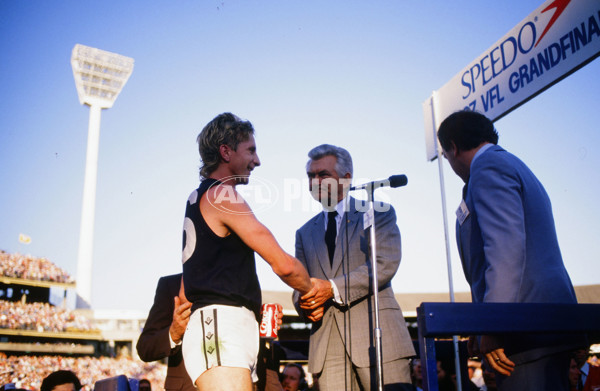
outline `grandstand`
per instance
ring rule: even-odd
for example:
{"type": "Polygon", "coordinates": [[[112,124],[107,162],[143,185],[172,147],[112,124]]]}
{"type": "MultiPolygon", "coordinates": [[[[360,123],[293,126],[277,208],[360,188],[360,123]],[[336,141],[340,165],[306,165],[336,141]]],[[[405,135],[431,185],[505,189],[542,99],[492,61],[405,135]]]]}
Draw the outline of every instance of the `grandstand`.
{"type": "Polygon", "coordinates": [[[92,390],[96,380],[123,374],[130,378],[148,378],[155,390],[162,389],[167,367],[162,363],[143,363],[131,353],[147,314],[96,314],[90,310],[71,310],[67,304],[67,292],[76,290],[76,282],[70,275],[47,259],[17,253],[13,254],[0,250],[0,353],[0,385],[14,383],[16,388],[39,390],[43,378],[53,371],[60,369],[74,370],[82,382],[84,391],[92,390]]]}

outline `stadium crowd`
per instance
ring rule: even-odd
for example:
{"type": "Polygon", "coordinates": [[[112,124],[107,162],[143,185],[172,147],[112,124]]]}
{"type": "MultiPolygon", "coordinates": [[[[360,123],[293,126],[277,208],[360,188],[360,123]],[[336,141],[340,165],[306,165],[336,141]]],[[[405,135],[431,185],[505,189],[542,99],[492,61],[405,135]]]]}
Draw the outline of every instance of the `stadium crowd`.
{"type": "MultiPolygon", "coordinates": [[[[80,357],[53,355],[30,355],[8,356],[0,351],[0,386],[12,383],[15,388],[38,391],[44,378],[51,373],[58,370],[72,370],[82,382],[82,391],[92,391],[96,381],[122,374],[135,379],[148,379],[155,390],[162,389],[167,366],[159,362],[147,363],[125,356],[117,358],[105,357],[80,357]]],[[[43,332],[92,331],[96,329],[91,320],[75,311],[45,303],[0,300],[0,329],[32,330],[43,332]]],[[[0,276],[47,282],[72,283],[76,281],[68,273],[46,258],[7,252],[0,250],[0,276]]]]}
{"type": "Polygon", "coordinates": [[[30,356],[10,356],[0,353],[0,385],[11,383],[17,388],[35,391],[39,390],[43,379],[50,373],[61,369],[71,370],[77,375],[82,384],[82,391],[92,391],[96,381],[120,375],[125,375],[131,379],[149,379],[153,390],[163,389],[164,379],[166,372],[166,366],[160,362],[146,363],[126,357],[115,358],[101,357],[30,356]]]}
{"type": "Polygon", "coordinates": [[[91,321],[87,318],[71,310],[57,307],[47,303],[31,303],[13,302],[0,300],[0,328],[16,329],[23,330],[33,330],[42,332],[90,331],[95,329],[91,321]]]}
{"type": "Polygon", "coordinates": [[[72,283],[76,280],[65,271],[46,258],[41,258],[28,255],[23,255],[19,253],[8,253],[0,249],[0,275],[7,277],[11,277],[31,280],[46,281],[65,283],[72,283]]]}

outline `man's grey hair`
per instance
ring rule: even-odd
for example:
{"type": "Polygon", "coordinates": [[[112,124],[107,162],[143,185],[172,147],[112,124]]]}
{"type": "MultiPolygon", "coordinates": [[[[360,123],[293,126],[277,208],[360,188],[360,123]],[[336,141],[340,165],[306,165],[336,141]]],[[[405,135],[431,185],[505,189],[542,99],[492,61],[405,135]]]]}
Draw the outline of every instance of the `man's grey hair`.
{"type": "Polygon", "coordinates": [[[307,171],[312,161],[320,159],[326,156],[333,156],[337,158],[335,169],[339,177],[343,177],[348,172],[352,178],[353,174],[353,165],[351,155],[346,149],[328,144],[322,144],[309,151],[308,155],[310,159],[306,165],[307,171]]]}

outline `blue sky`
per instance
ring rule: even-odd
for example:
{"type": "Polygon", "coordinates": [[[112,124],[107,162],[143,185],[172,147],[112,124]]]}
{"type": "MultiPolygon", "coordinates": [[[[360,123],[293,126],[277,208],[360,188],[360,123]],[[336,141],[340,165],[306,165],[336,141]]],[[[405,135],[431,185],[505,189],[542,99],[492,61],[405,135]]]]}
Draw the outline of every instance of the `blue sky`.
{"type": "MultiPolygon", "coordinates": [[[[393,283],[396,292],[444,292],[448,290],[438,163],[426,161],[422,102],[540,5],[541,1],[482,2],[478,1],[154,1],[0,1],[0,79],[2,87],[0,94],[0,249],[47,258],[76,276],[76,271],[89,109],[79,104],[70,63],[71,50],[78,43],[135,58],[134,72],[112,109],[102,111],[96,206],[92,306],[99,309],[149,309],[158,277],[181,270],[181,237],[185,200],[198,183],[199,159],[195,139],[202,127],[218,113],[230,111],[253,122],[262,166],[256,169],[247,196],[259,219],[270,228],[284,249],[293,254],[294,231],[319,210],[308,197],[304,169],[309,149],[324,142],[344,146],[354,157],[356,183],[406,173],[407,187],[382,190],[376,196],[395,206],[403,242],[403,260],[393,283]],[[266,202],[255,191],[264,183],[279,196],[266,202]],[[20,232],[33,238],[29,246],[18,242],[20,232]]],[[[599,284],[600,214],[597,205],[600,159],[594,151],[600,141],[598,99],[600,63],[596,60],[496,123],[502,146],[524,159],[544,184],[552,200],[560,243],[567,268],[575,285],[599,284]]],[[[468,291],[454,243],[454,212],[460,201],[461,181],[444,161],[444,168],[455,290],[468,291]]],[[[259,258],[257,268],[263,289],[289,290],[259,258]]]]}

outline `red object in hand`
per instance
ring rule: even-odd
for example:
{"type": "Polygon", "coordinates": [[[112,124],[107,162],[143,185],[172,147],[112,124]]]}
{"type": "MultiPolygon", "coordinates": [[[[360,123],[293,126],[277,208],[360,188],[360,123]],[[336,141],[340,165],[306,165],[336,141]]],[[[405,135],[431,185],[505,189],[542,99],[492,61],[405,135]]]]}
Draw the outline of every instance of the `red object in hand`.
{"type": "Polygon", "coordinates": [[[278,318],[282,316],[282,306],[277,303],[266,303],[262,305],[261,312],[262,318],[259,329],[259,334],[261,338],[270,339],[276,339],[278,336],[277,332],[278,330],[278,318]]]}

